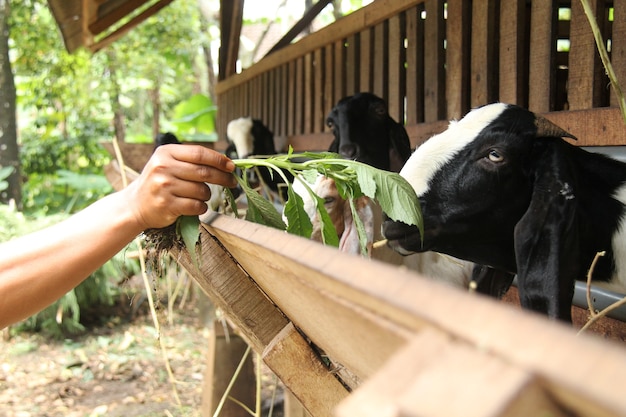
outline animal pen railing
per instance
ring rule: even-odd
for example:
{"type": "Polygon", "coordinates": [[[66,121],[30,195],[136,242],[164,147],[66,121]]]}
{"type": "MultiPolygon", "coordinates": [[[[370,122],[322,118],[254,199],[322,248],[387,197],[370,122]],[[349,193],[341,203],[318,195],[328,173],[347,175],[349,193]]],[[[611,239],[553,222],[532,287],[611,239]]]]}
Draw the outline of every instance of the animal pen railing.
{"type": "MultiPolygon", "coordinates": [[[[539,113],[549,113],[550,118],[579,138],[580,145],[615,145],[624,143],[623,130],[615,94],[610,87],[598,54],[589,22],[579,1],[517,0],[378,0],[329,26],[269,55],[253,66],[217,84],[219,115],[218,128],[223,139],[227,122],[243,115],[260,119],[274,131],[278,143],[291,142],[297,149],[324,149],[329,140],[325,128],[325,116],[339,99],[359,91],[370,91],[386,99],[392,117],[405,123],[413,143],[417,144],[444,127],[443,121],[460,117],[473,107],[495,101],[519,104],[539,113]]],[[[619,80],[626,80],[626,0],[591,0],[619,80]]]]}
{"type": "MultiPolygon", "coordinates": [[[[429,282],[408,271],[343,254],[314,242],[223,215],[217,215],[201,227],[202,259],[199,269],[194,266],[185,250],[171,250],[255,350],[313,416],[475,416],[578,415],[609,416],[626,415],[626,398],[620,390],[626,383],[626,354],[622,347],[574,334],[572,330],[487,300],[429,282]],[[335,373],[319,355],[322,350],[342,372],[335,373]],[[346,386],[358,386],[349,377],[365,383],[350,394],[346,386]]],[[[275,132],[277,144],[288,143],[298,150],[326,150],[331,136],[325,129],[325,116],[339,99],[359,91],[371,91],[387,100],[391,116],[405,123],[414,146],[444,128],[448,120],[460,117],[473,107],[493,101],[516,103],[543,114],[579,138],[580,145],[623,145],[626,129],[598,56],[589,24],[578,1],[475,0],[471,1],[377,0],[370,5],[270,55],[244,71],[217,84],[219,105],[218,130],[223,140],[228,121],[245,115],[260,119],[275,132]]],[[[619,80],[626,80],[626,0],[604,1],[592,1],[619,80]]]]}

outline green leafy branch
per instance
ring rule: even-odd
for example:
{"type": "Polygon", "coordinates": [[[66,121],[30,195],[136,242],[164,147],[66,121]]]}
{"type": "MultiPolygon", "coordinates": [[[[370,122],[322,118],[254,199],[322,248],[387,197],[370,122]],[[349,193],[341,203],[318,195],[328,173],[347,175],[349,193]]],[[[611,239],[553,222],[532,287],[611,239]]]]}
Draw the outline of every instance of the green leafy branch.
{"type": "MultiPolygon", "coordinates": [[[[309,152],[294,154],[291,148],[288,153],[283,155],[259,156],[252,158],[232,160],[242,171],[241,177],[237,176],[237,181],[247,197],[248,203],[245,219],[257,223],[283,230],[296,235],[310,238],[312,231],[312,223],[304,208],[304,202],[301,196],[296,193],[286,174],[290,174],[303,185],[312,198],[319,218],[323,243],[338,247],[339,241],[336,230],[324,205],[324,199],[315,194],[311,187],[319,174],[334,180],[340,196],[349,201],[358,233],[362,253],[367,254],[365,229],[356,212],[354,201],[362,196],[366,196],[378,202],[382,209],[391,219],[411,225],[415,225],[423,232],[422,218],[418,198],[409,183],[398,174],[378,169],[366,164],[350,160],[342,159],[339,155],[328,152],[315,153],[309,152]],[[279,175],[286,183],[288,198],[283,211],[288,224],[284,222],[281,214],[271,202],[262,196],[246,182],[246,170],[264,167],[270,169],[273,175],[279,175]]],[[[189,250],[191,241],[198,242],[180,227],[181,235],[186,236],[185,242],[189,250]]],[[[185,228],[193,228],[193,233],[199,233],[197,220],[194,222],[185,221],[185,228]]],[[[234,199],[230,191],[226,190],[227,197],[234,212],[238,216],[234,199]]]]}

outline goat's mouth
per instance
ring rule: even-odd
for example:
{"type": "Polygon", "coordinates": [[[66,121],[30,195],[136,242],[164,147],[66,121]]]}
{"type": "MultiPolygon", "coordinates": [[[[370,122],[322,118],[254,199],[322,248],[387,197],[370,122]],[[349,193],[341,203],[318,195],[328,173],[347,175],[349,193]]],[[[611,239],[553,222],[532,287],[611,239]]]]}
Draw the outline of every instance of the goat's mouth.
{"type": "Polygon", "coordinates": [[[383,224],[383,235],[387,240],[387,245],[395,251],[404,256],[427,250],[423,245],[423,240],[418,228],[415,226],[409,226],[403,223],[386,220],[383,224]]]}

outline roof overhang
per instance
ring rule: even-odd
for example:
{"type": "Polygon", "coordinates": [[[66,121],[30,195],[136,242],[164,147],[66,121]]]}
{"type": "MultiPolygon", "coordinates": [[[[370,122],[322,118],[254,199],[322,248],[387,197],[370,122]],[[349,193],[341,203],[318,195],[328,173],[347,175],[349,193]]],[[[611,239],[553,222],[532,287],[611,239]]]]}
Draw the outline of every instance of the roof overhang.
{"type": "Polygon", "coordinates": [[[96,52],[123,36],[133,28],[172,2],[174,0],[48,0],[48,4],[59,27],[67,50],[71,53],[82,47],[86,48],[92,52],[96,52]]]}

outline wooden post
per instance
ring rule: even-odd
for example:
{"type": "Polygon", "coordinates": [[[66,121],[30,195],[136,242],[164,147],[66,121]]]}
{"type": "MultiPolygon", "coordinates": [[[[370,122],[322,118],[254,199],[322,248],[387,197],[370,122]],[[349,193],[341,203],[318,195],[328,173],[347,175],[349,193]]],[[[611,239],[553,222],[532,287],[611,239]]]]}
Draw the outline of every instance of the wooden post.
{"type": "MultiPolygon", "coordinates": [[[[228,325],[223,326],[221,321],[215,321],[211,333],[207,355],[207,366],[204,373],[202,395],[202,417],[208,417],[213,416],[238,366],[248,347],[247,343],[228,325]]],[[[253,410],[255,406],[256,390],[254,366],[251,352],[245,360],[244,364],[228,396],[237,400],[253,410]]],[[[248,412],[238,404],[227,398],[219,417],[249,417],[248,412]]]]}

